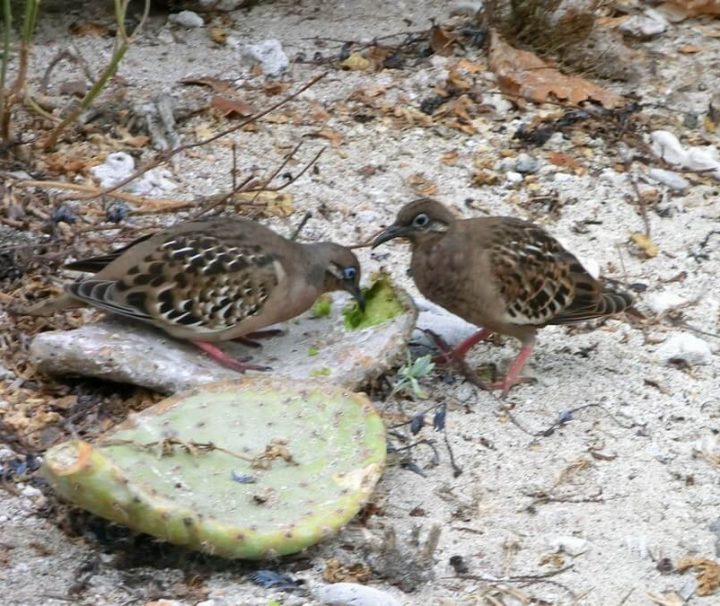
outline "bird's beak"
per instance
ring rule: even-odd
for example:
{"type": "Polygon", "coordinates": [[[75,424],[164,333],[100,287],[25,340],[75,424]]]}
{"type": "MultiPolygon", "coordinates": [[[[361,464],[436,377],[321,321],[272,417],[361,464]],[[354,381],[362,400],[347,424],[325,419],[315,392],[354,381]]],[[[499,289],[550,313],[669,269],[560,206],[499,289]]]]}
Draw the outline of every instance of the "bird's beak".
{"type": "Polygon", "coordinates": [[[400,226],[396,224],[392,224],[375,237],[372,243],[372,249],[392,239],[406,236],[409,231],[409,228],[405,226],[400,226]]]}
{"type": "Polygon", "coordinates": [[[366,302],[361,290],[359,286],[353,283],[354,284],[348,284],[346,288],[347,292],[355,299],[361,312],[365,311],[366,302]]]}

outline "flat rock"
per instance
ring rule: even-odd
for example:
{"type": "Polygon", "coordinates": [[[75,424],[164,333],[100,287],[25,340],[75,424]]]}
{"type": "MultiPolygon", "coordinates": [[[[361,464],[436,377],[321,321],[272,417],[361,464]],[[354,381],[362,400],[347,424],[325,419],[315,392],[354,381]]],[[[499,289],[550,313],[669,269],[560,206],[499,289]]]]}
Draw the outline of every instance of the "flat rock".
{"type": "MultiPolygon", "coordinates": [[[[41,333],[35,337],[30,346],[31,356],[41,372],[58,376],[86,376],[146,387],[162,393],[173,393],[204,384],[238,378],[238,373],[221,366],[190,344],[178,341],[151,327],[118,319],[108,319],[73,330],[41,333]]],[[[335,293],[330,316],[315,319],[310,311],[280,327],[286,330],[285,334],[262,340],[262,348],[251,348],[240,343],[228,342],[218,344],[226,353],[273,368],[268,373],[298,379],[322,377],[353,390],[358,389],[393,365],[403,354],[417,317],[417,310],[409,297],[398,288],[397,295],[407,312],[375,326],[359,330],[347,330],[343,324],[342,310],[348,299],[344,293],[335,293]]]]}

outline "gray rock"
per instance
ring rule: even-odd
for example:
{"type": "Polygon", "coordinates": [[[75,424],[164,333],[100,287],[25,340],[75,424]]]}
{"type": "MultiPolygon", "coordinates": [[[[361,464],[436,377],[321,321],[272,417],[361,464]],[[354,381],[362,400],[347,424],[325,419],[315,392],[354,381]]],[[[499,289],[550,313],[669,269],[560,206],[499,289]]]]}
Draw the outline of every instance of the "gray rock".
{"type": "Polygon", "coordinates": [[[275,39],[268,39],[253,45],[246,46],[243,51],[243,56],[252,60],[260,64],[265,75],[273,77],[279,76],[286,71],[289,65],[289,60],[283,49],[279,40],[275,39]]]}
{"type": "Polygon", "coordinates": [[[648,171],[648,177],[655,181],[663,184],[676,191],[681,191],[690,187],[689,181],[676,172],[668,170],[656,168],[653,168],[648,171]]]}
{"type": "Polygon", "coordinates": [[[690,333],[679,333],[673,335],[658,348],[656,355],[663,363],[670,364],[681,362],[689,366],[706,365],[710,363],[712,359],[712,351],[710,345],[705,341],[690,333]]]}
{"type": "Polygon", "coordinates": [[[178,13],[169,15],[169,21],[187,28],[196,28],[203,27],[205,24],[203,18],[195,12],[189,10],[185,10],[178,13]]]}
{"type": "Polygon", "coordinates": [[[522,174],[531,174],[536,172],[539,167],[539,161],[531,155],[524,153],[520,153],[515,160],[514,167],[515,171],[522,174]]]}
{"type": "Polygon", "coordinates": [[[313,596],[317,599],[330,606],[401,606],[400,602],[388,593],[371,587],[355,583],[342,582],[338,583],[317,586],[312,590],[313,596]]]}
{"type": "MultiPolygon", "coordinates": [[[[39,333],[30,345],[31,356],[42,372],[63,376],[89,376],[142,386],[164,393],[173,393],[206,383],[239,378],[237,373],[220,365],[203,354],[192,345],[175,340],[154,328],[118,319],[89,324],[75,330],[39,333]]],[[[382,324],[362,330],[347,331],[343,325],[342,311],[348,296],[339,293],[334,296],[331,314],[324,318],[311,318],[311,311],[288,323],[286,334],[262,340],[262,348],[255,349],[233,342],[220,344],[223,350],[237,357],[251,357],[253,362],[270,366],[273,373],[293,378],[323,377],[352,389],[357,389],[392,366],[402,355],[415,323],[417,311],[408,296],[398,289],[398,295],[409,311],[382,324]]]]}

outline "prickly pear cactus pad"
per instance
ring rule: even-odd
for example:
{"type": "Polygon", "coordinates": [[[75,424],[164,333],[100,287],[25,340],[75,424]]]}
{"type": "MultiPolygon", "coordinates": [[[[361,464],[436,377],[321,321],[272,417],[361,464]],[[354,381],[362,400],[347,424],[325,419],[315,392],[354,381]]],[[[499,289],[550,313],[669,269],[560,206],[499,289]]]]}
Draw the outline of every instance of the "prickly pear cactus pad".
{"type": "Polygon", "coordinates": [[[128,419],[93,445],[76,439],[59,445],[46,452],[42,473],[61,496],[95,514],[173,543],[224,557],[256,559],[294,553],[336,533],[365,504],[381,474],[385,458],[385,436],[383,422],[366,397],[323,382],[298,382],[260,377],[248,377],[237,381],[213,384],[168,399],[128,419]]]}

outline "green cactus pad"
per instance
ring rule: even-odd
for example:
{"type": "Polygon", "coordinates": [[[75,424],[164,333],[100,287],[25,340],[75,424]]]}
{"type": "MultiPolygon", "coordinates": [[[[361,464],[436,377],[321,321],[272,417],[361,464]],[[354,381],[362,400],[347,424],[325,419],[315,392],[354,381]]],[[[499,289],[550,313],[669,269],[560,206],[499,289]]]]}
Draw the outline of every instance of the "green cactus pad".
{"type": "Polygon", "coordinates": [[[224,557],[257,559],[294,553],[336,533],[365,504],[381,474],[385,458],[385,435],[382,421],[366,396],[321,382],[305,382],[249,376],[241,380],[212,384],[168,399],[136,415],[101,437],[95,446],[83,441],[68,441],[47,451],[42,473],[61,496],[90,512],[173,543],[224,557]]]}

